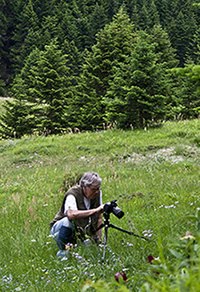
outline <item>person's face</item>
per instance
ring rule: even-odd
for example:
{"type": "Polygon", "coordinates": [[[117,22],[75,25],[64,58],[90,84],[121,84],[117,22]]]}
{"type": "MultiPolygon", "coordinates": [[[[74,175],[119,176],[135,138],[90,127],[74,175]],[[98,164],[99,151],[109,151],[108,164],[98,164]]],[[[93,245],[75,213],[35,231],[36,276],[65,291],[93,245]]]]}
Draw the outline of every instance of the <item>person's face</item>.
{"type": "Polygon", "coordinates": [[[89,199],[94,199],[98,194],[99,196],[100,190],[100,186],[90,185],[92,186],[89,186],[85,187],[85,196],[89,199]]]}

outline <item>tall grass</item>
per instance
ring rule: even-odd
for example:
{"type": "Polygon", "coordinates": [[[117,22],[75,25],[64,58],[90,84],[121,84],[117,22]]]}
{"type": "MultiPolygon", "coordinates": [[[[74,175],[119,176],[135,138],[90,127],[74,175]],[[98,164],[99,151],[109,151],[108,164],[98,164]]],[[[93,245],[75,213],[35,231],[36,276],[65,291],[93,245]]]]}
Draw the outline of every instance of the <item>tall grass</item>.
{"type": "Polygon", "coordinates": [[[160,128],[153,129],[146,131],[121,131],[117,130],[46,137],[25,137],[20,140],[8,140],[0,141],[0,212],[1,216],[0,227],[1,232],[0,243],[0,286],[2,291],[105,291],[177,291],[187,291],[188,286],[192,291],[199,291],[198,277],[200,272],[198,259],[199,249],[198,209],[200,205],[199,165],[200,161],[200,120],[166,123],[160,128]],[[103,246],[79,246],[71,251],[68,261],[60,261],[56,256],[57,248],[55,243],[49,236],[49,223],[60,206],[64,192],[64,188],[73,183],[77,176],[88,170],[97,171],[103,179],[103,203],[116,199],[119,206],[125,212],[125,216],[120,220],[111,214],[111,223],[140,235],[151,234],[151,241],[146,241],[110,228],[108,234],[108,245],[106,249],[106,258],[102,263],[103,246]],[[129,280],[121,284],[116,282],[114,278],[115,273],[124,269],[129,280]],[[179,240],[188,230],[195,236],[196,240],[185,239],[179,240]],[[191,264],[188,260],[186,252],[190,248],[190,258],[196,261],[191,264]],[[149,255],[158,258],[150,264],[147,259],[149,255]]]}

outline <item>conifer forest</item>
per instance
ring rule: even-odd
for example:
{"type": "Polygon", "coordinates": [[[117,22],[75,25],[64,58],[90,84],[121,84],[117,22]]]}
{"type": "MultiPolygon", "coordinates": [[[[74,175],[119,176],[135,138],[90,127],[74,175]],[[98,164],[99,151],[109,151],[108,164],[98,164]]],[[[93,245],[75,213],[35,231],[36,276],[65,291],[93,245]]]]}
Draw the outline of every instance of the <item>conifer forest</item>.
{"type": "Polygon", "coordinates": [[[0,138],[18,138],[30,134],[45,135],[66,133],[70,131],[95,131],[109,128],[132,129],[151,127],[160,125],[163,121],[178,119],[192,119],[200,117],[200,0],[65,0],[0,0],[0,98],[8,97],[3,105],[4,110],[0,114],[0,138]]]}

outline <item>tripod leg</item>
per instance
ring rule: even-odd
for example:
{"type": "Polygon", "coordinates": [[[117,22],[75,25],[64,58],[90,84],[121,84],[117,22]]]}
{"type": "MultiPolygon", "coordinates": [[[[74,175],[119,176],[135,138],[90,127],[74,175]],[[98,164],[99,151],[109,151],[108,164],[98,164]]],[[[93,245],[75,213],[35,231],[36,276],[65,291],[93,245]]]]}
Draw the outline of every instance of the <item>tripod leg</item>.
{"type": "Polygon", "coordinates": [[[104,243],[103,241],[104,247],[102,260],[104,261],[105,260],[106,250],[107,245],[108,231],[108,226],[105,226],[105,230],[104,233],[105,231],[104,236],[104,243]]]}
{"type": "Polygon", "coordinates": [[[141,236],[130,231],[128,231],[119,227],[116,226],[112,224],[109,224],[109,227],[111,227],[117,230],[124,232],[128,234],[133,235],[142,239],[147,240],[149,239],[143,236],[141,236]]]}

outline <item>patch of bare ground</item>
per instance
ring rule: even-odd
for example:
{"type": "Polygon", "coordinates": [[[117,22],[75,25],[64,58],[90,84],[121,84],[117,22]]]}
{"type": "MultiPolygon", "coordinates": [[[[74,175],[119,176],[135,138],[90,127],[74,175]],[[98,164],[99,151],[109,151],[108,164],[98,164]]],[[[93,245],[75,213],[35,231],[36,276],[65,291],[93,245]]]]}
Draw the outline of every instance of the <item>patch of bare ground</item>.
{"type": "Polygon", "coordinates": [[[200,150],[198,147],[194,146],[180,145],[182,146],[163,148],[158,150],[154,152],[148,153],[144,155],[143,154],[133,153],[129,155],[123,160],[126,162],[131,162],[137,164],[138,164],[150,161],[157,162],[165,161],[173,163],[173,164],[185,161],[189,159],[195,160],[200,159],[200,150]]]}

